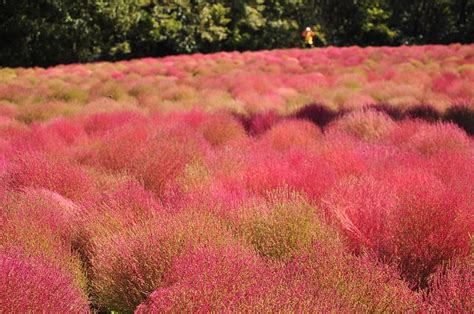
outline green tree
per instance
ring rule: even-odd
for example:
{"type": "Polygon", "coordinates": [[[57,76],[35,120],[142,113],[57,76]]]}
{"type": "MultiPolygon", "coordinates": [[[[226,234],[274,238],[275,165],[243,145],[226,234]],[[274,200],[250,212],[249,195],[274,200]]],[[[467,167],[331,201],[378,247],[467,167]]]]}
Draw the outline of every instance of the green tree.
{"type": "Polygon", "coordinates": [[[365,14],[363,15],[361,35],[359,43],[365,45],[389,45],[394,43],[397,34],[395,30],[388,25],[388,21],[391,15],[390,11],[386,4],[381,1],[369,1],[364,5],[365,14]]]}
{"type": "Polygon", "coordinates": [[[452,40],[463,43],[469,43],[473,41],[474,35],[474,0],[455,0],[450,2],[450,12],[452,12],[452,17],[453,23],[452,28],[450,33],[445,35],[450,37],[446,41],[452,40]]]}
{"type": "Polygon", "coordinates": [[[429,43],[445,43],[449,41],[453,31],[454,25],[456,21],[452,11],[452,5],[457,1],[449,0],[390,0],[390,5],[393,11],[390,23],[399,29],[399,43],[414,43],[418,44],[429,43]]]}
{"type": "Polygon", "coordinates": [[[89,2],[68,0],[39,0],[35,1],[21,0],[3,0],[0,4],[0,58],[0,64],[7,64],[11,66],[17,66],[48,65],[58,63],[66,63],[80,61],[89,61],[101,54],[96,48],[100,38],[96,36],[98,29],[91,21],[94,8],[89,2]]]}
{"type": "Polygon", "coordinates": [[[151,7],[151,36],[152,40],[162,43],[166,50],[175,53],[187,53],[201,51],[215,51],[220,49],[229,36],[230,32],[227,26],[231,21],[229,17],[230,9],[222,3],[217,1],[191,0],[169,0],[167,1],[159,1],[151,7]]]}

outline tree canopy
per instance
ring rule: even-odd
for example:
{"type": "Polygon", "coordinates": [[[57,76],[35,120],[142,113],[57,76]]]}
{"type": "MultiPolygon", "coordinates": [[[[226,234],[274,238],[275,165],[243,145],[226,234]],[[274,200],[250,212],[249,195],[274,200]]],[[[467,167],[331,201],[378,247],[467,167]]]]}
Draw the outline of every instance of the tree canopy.
{"type": "Polygon", "coordinates": [[[300,33],[304,27],[311,26],[317,31],[317,45],[334,45],[338,46],[355,45],[444,44],[455,42],[468,43],[474,40],[474,0],[155,0],[0,0],[0,66],[47,66],[61,63],[86,62],[97,60],[114,60],[138,57],[200,52],[212,52],[226,50],[251,50],[296,47],[301,45],[300,33]]]}

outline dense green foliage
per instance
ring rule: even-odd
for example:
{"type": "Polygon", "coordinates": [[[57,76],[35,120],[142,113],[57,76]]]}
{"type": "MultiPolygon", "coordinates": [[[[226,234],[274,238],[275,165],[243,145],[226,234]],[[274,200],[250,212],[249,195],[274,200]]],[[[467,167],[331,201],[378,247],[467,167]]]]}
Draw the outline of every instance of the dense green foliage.
{"type": "Polygon", "coordinates": [[[386,45],[467,42],[472,42],[474,35],[474,0],[78,0],[0,0],[0,66],[25,66],[40,65],[45,66],[60,63],[83,62],[103,59],[112,60],[146,56],[159,56],[171,54],[228,50],[248,50],[296,47],[301,45],[300,32],[306,26],[314,26],[318,35],[316,43],[320,45],[386,45]]]}

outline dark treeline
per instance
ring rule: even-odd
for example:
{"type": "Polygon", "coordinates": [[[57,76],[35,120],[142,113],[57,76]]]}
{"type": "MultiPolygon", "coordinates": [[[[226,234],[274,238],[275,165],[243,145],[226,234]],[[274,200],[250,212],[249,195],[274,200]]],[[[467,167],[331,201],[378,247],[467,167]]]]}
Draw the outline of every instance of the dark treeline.
{"type": "Polygon", "coordinates": [[[427,44],[468,43],[474,40],[474,0],[33,0],[0,0],[0,66],[47,66],[61,63],[84,62],[99,60],[114,60],[148,56],[160,56],[172,54],[229,50],[250,50],[295,47],[301,46],[300,33],[305,26],[312,26],[318,34],[316,42],[318,46],[427,44]]]}

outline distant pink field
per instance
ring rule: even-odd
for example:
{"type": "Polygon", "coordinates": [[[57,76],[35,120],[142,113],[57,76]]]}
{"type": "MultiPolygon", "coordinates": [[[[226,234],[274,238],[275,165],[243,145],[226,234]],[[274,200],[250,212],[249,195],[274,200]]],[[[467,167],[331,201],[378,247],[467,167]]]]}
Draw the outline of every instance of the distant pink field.
{"type": "Polygon", "coordinates": [[[60,66],[48,69],[0,69],[0,312],[75,312],[112,311],[146,313],[169,312],[402,312],[471,312],[474,306],[474,46],[455,45],[390,48],[335,48],[182,56],[111,63],[60,66]]]}

